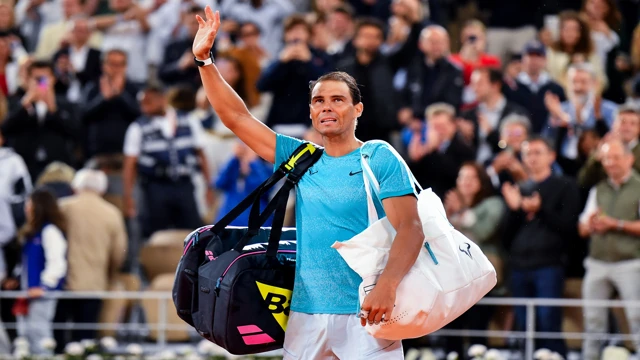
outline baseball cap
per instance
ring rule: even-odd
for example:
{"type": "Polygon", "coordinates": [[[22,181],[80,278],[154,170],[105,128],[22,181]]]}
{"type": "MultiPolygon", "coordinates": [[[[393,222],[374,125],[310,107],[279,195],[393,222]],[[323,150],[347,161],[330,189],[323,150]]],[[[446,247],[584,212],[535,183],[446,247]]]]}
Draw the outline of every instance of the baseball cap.
{"type": "Polygon", "coordinates": [[[544,45],[540,41],[536,40],[532,40],[526,44],[524,48],[523,55],[526,54],[533,54],[542,56],[546,56],[546,49],[544,45]]]}

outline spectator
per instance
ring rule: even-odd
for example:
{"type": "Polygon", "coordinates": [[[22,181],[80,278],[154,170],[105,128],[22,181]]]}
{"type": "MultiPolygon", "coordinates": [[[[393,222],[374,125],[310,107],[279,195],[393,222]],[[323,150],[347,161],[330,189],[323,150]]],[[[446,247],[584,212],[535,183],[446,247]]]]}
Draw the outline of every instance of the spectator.
{"type": "MultiPolygon", "coordinates": [[[[456,182],[456,187],[447,193],[444,200],[444,204],[448,218],[452,225],[470,239],[479,245],[484,253],[493,260],[492,262],[498,273],[502,273],[500,258],[505,254],[501,246],[500,229],[505,213],[506,207],[502,199],[495,194],[490,180],[482,166],[474,162],[466,162],[460,169],[456,182]]],[[[495,306],[476,305],[471,308],[461,316],[445,327],[449,329],[488,330],[489,322],[494,312],[495,306]]],[[[463,337],[447,338],[447,350],[456,350],[459,354],[464,352],[463,337]]],[[[474,337],[470,339],[472,344],[480,344],[487,345],[487,337],[474,337]]]]}
{"type": "MultiPolygon", "coordinates": [[[[590,190],[586,205],[580,217],[579,230],[581,236],[590,238],[589,256],[585,261],[586,273],[583,284],[582,292],[585,300],[609,300],[615,289],[623,301],[640,301],[640,285],[637,280],[640,273],[640,213],[640,179],[633,168],[634,156],[626,144],[619,140],[609,140],[602,146],[602,159],[607,178],[602,180],[590,190]]],[[[586,333],[607,333],[608,313],[606,308],[594,306],[584,306],[585,328],[586,333]]],[[[640,351],[640,309],[633,307],[624,307],[636,351],[640,351]]],[[[600,341],[586,338],[583,343],[582,355],[585,360],[595,360],[600,358],[600,341]]]]}
{"type": "Polygon", "coordinates": [[[68,165],[57,161],[51,163],[45,168],[37,179],[36,184],[36,188],[45,188],[55,195],[57,199],[59,199],[73,195],[73,190],[71,186],[72,181],[75,175],[75,170],[68,165]]]}
{"type": "MultiPolygon", "coordinates": [[[[24,51],[15,36],[6,32],[0,32],[0,91],[5,98],[15,93],[18,87],[18,72],[19,68],[17,60],[18,56],[24,51]]],[[[0,119],[4,119],[7,115],[3,114],[0,119]]]]}
{"type": "MultiPolygon", "coordinates": [[[[605,136],[607,138],[620,140],[632,153],[635,160],[632,166],[636,172],[640,172],[640,146],[639,142],[640,134],[640,113],[636,107],[632,106],[622,106],[617,111],[616,118],[610,133],[605,136]]],[[[585,165],[580,171],[578,177],[578,183],[582,188],[589,189],[607,177],[601,162],[603,154],[602,149],[603,144],[598,147],[596,152],[591,155],[585,165]]]]}
{"type": "Polygon", "coordinates": [[[14,223],[14,227],[20,228],[24,221],[24,214],[23,205],[32,190],[32,182],[26,165],[22,157],[16,153],[10,147],[4,147],[4,139],[0,131],[0,167],[2,171],[0,174],[0,199],[10,206],[12,213],[10,219],[14,223]]]}
{"type": "Polygon", "coordinates": [[[473,104],[476,100],[476,95],[470,86],[472,73],[477,69],[482,68],[494,68],[498,69],[502,66],[499,58],[493,55],[486,53],[486,30],[484,24],[478,20],[471,20],[466,23],[462,29],[461,36],[462,46],[459,53],[455,54],[450,57],[452,61],[463,69],[465,89],[462,100],[463,104],[473,104]]]}
{"type": "Polygon", "coordinates": [[[358,121],[358,125],[356,129],[356,137],[363,141],[377,139],[389,142],[391,132],[397,129],[398,125],[396,118],[399,102],[399,95],[393,87],[393,77],[399,66],[397,57],[388,57],[381,54],[380,48],[384,41],[384,24],[376,18],[362,18],[355,25],[355,35],[352,43],[355,49],[355,56],[342,59],[338,64],[337,68],[353,76],[361,87],[361,91],[363,99],[370,99],[371,108],[364,111],[358,121]]]}
{"type": "Polygon", "coordinates": [[[587,64],[571,65],[568,72],[569,86],[567,93],[568,100],[561,103],[558,97],[550,92],[545,95],[545,103],[550,115],[550,126],[543,132],[562,145],[560,155],[570,159],[575,159],[578,155],[578,141],[583,130],[594,129],[603,137],[612,126],[617,105],[610,101],[601,99],[597,92],[596,74],[591,65],[587,64]]]}
{"type": "Polygon", "coordinates": [[[19,108],[13,110],[2,127],[2,131],[6,138],[8,145],[14,148],[16,152],[22,156],[26,163],[32,178],[37,178],[47,164],[53,161],[60,161],[67,164],[74,165],[78,162],[73,153],[74,149],[78,143],[77,126],[74,115],[68,103],[63,99],[56,98],[54,90],[55,80],[52,65],[45,61],[35,61],[28,67],[28,83],[26,91],[22,97],[19,108]]]}
{"type": "MultiPolygon", "coordinates": [[[[506,222],[505,237],[510,258],[511,278],[511,291],[514,297],[531,298],[561,298],[564,290],[564,266],[567,244],[576,235],[575,226],[579,212],[580,197],[577,187],[570,179],[552,175],[552,165],[555,159],[553,147],[543,138],[532,138],[523,145],[523,161],[530,179],[517,185],[506,183],[502,186],[502,194],[509,209],[506,222]]],[[[541,306],[536,309],[536,330],[543,332],[562,332],[562,308],[541,306]]],[[[566,357],[566,345],[563,339],[541,339],[536,342],[536,348],[547,348],[566,357]]],[[[524,307],[518,306],[515,311],[517,329],[523,332],[526,320],[524,307]]]]}
{"type": "Polygon", "coordinates": [[[530,41],[524,48],[522,59],[522,71],[518,75],[513,89],[507,88],[505,92],[507,99],[512,101],[526,109],[528,117],[531,119],[532,133],[539,134],[542,130],[548,126],[548,121],[549,113],[545,105],[544,98],[546,93],[550,92],[556,95],[561,102],[566,100],[564,89],[559,84],[552,80],[549,74],[546,70],[546,50],[543,44],[538,41],[530,41]]]}
{"type": "Polygon", "coordinates": [[[399,116],[401,123],[406,124],[412,118],[421,118],[426,108],[433,103],[442,102],[452,105],[456,110],[460,109],[464,84],[462,70],[448,59],[450,48],[450,42],[447,30],[438,25],[429,25],[420,33],[419,47],[421,52],[414,58],[407,71],[407,82],[404,87],[403,94],[403,108],[399,116]]]}
{"type": "Polygon", "coordinates": [[[149,64],[151,60],[145,51],[147,43],[147,34],[150,29],[150,25],[147,19],[147,12],[131,0],[109,0],[109,8],[116,14],[100,16],[94,18],[94,26],[98,29],[103,31],[103,39],[101,51],[108,53],[112,50],[117,49],[123,52],[127,59],[135,59],[135,61],[131,61],[126,68],[127,79],[139,86],[143,85],[147,81],[149,74],[149,64]]]}
{"type": "Polygon", "coordinates": [[[211,184],[207,162],[202,151],[203,146],[202,129],[196,118],[182,115],[167,105],[164,90],[154,87],[149,87],[142,92],[141,101],[142,116],[128,127],[124,147],[124,205],[125,215],[129,218],[134,218],[137,214],[136,205],[133,196],[133,188],[137,177],[143,194],[141,220],[144,238],[148,237],[157,231],[174,228],[183,229],[192,229],[203,226],[195,200],[194,185],[191,178],[197,163],[202,170],[207,184],[211,184]]]}
{"type": "Polygon", "coordinates": [[[159,69],[158,74],[159,78],[168,86],[172,86],[185,84],[191,86],[195,92],[201,85],[201,81],[199,72],[193,58],[193,54],[191,48],[196,33],[198,29],[198,23],[195,15],[205,16],[202,7],[194,6],[182,15],[182,19],[183,25],[188,29],[188,36],[182,39],[178,39],[168,44],[165,50],[162,62],[159,69]]]}
{"type": "Polygon", "coordinates": [[[601,64],[604,72],[607,58],[609,53],[620,44],[620,39],[617,33],[620,29],[622,17],[617,7],[615,0],[587,0],[583,2],[582,15],[585,17],[591,31],[591,36],[594,46],[594,50],[598,58],[602,59],[601,64]]]}
{"type": "MultiPolygon", "coordinates": [[[[245,198],[272,174],[273,170],[272,166],[264,161],[254,152],[238,139],[234,147],[235,156],[227,163],[213,186],[219,190],[225,197],[215,222],[217,222],[235,207],[239,202],[245,198]]],[[[235,226],[248,226],[250,208],[248,209],[229,224],[235,226]]],[[[269,201],[269,193],[263,195],[260,201],[260,212],[264,211],[269,201]]],[[[272,216],[265,222],[264,226],[271,226],[272,216]]]]}
{"type": "Polygon", "coordinates": [[[331,69],[330,59],[327,55],[309,46],[311,28],[304,17],[299,15],[293,15],[286,20],[284,27],[284,35],[285,47],[281,52],[278,59],[265,69],[257,83],[258,90],[262,92],[271,92],[273,96],[273,102],[266,120],[267,125],[276,132],[295,137],[302,137],[310,124],[308,100],[308,92],[309,82],[316,79],[326,72],[331,69]],[[286,78],[286,82],[281,81],[286,78]]]}
{"type": "Polygon", "coordinates": [[[428,184],[439,197],[444,198],[446,192],[455,186],[460,166],[466,161],[472,160],[474,156],[474,151],[463,139],[456,129],[456,125],[454,120],[455,110],[452,106],[444,103],[436,103],[426,108],[425,115],[427,120],[426,135],[421,132],[415,132],[409,145],[408,152],[411,170],[419,183],[428,184]],[[426,141],[422,140],[424,135],[426,141]]]}
{"type": "Polygon", "coordinates": [[[498,145],[500,134],[500,126],[505,118],[511,114],[516,113],[524,115],[527,112],[522,107],[506,99],[506,97],[501,93],[503,77],[499,70],[491,68],[483,68],[474,71],[472,78],[472,86],[477,97],[478,105],[471,109],[466,111],[461,114],[462,119],[459,124],[464,135],[468,141],[472,142],[477,151],[475,159],[482,164],[500,150],[498,145]]]}
{"type": "Polygon", "coordinates": [[[122,153],[123,141],[127,128],[140,114],[139,106],[136,99],[138,88],[129,79],[127,73],[129,58],[125,52],[118,50],[110,50],[105,54],[102,66],[102,74],[99,80],[90,82],[84,90],[85,96],[83,103],[82,119],[85,129],[85,150],[87,159],[97,156],[116,155],[122,153]]]}
{"type": "Polygon", "coordinates": [[[294,13],[294,7],[289,0],[253,0],[249,1],[229,0],[225,0],[221,5],[220,13],[229,19],[239,23],[251,22],[257,24],[263,32],[261,39],[262,45],[272,59],[276,59],[282,48],[283,29],[287,32],[287,27],[284,23],[286,18],[294,13]]]}
{"type": "MultiPolygon", "coordinates": [[[[58,22],[51,23],[43,27],[40,33],[36,50],[35,55],[37,59],[48,60],[61,48],[68,46],[71,41],[69,37],[75,37],[77,31],[75,22],[82,19],[87,24],[82,11],[82,5],[80,0],[61,0],[64,19],[58,22]]],[[[85,44],[92,48],[100,49],[102,44],[102,35],[97,31],[92,30],[89,26],[84,27],[81,25],[80,29],[85,44]]]]}
{"type": "Polygon", "coordinates": [[[354,12],[351,6],[345,3],[344,3],[333,8],[328,14],[327,23],[327,29],[329,33],[330,41],[327,51],[328,54],[334,56],[336,61],[344,57],[355,56],[355,49],[352,42],[355,31],[354,12]]]}
{"type": "MultiPolygon", "coordinates": [[[[71,291],[107,291],[121,267],[126,256],[127,248],[127,235],[121,212],[114,206],[102,198],[107,189],[107,176],[99,170],[82,169],[76,173],[72,183],[75,195],[59,201],[61,212],[67,221],[66,235],[68,243],[68,258],[74,260],[69,263],[65,289],[71,291]]],[[[55,323],[65,323],[69,321],[75,324],[83,324],[98,323],[102,307],[102,298],[85,298],[81,299],[63,299],[58,303],[55,323]]],[[[88,329],[71,330],[70,338],[64,331],[55,331],[58,352],[62,352],[69,342],[97,338],[97,331],[88,329]]]]}
{"type": "Polygon", "coordinates": [[[493,185],[496,189],[500,189],[504,183],[523,181],[528,177],[522,163],[522,146],[530,136],[530,122],[526,117],[516,114],[511,114],[505,118],[500,128],[500,140],[498,143],[500,150],[495,156],[486,162],[488,165],[486,169],[493,185]]]}
{"type": "Polygon", "coordinates": [[[221,53],[221,55],[228,55],[232,58],[237,60],[238,74],[244,73],[243,80],[246,93],[245,103],[250,109],[259,105],[261,101],[261,95],[258,91],[257,86],[257,82],[262,72],[262,68],[266,66],[269,59],[266,51],[260,44],[261,31],[256,24],[250,23],[245,23],[240,26],[237,45],[230,48],[221,53]]]}
{"type": "Polygon", "coordinates": [[[594,48],[590,29],[588,23],[577,13],[573,11],[565,11],[560,14],[559,29],[559,38],[548,51],[547,56],[547,69],[553,80],[554,80],[566,88],[567,80],[566,76],[567,70],[571,64],[578,62],[587,62],[592,65],[596,75],[599,90],[606,88],[606,81],[603,64],[594,48]]]}
{"type": "Polygon", "coordinates": [[[81,100],[83,88],[90,82],[94,82],[99,80],[101,73],[101,52],[89,44],[91,32],[87,18],[81,18],[74,21],[68,37],[68,44],[54,54],[54,58],[57,82],[56,83],[56,92],[60,95],[65,97],[70,103],[77,103],[81,100]]]}
{"type": "Polygon", "coordinates": [[[55,196],[46,190],[36,189],[30,196],[25,205],[26,226],[21,230],[23,246],[21,285],[22,290],[27,291],[28,300],[25,311],[19,318],[25,325],[19,329],[19,335],[28,339],[30,346],[31,353],[39,355],[51,355],[52,351],[43,347],[42,340],[53,338],[52,323],[55,315],[57,299],[45,297],[46,292],[53,290],[62,290],[67,270],[67,261],[66,257],[67,245],[64,235],[66,228],[66,221],[57,204],[55,196]]]}

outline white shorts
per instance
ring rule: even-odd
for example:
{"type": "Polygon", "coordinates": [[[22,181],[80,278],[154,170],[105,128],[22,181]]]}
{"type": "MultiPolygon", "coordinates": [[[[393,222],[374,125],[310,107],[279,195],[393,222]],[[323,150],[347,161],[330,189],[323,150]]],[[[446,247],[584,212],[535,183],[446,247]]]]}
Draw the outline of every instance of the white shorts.
{"type": "Polygon", "coordinates": [[[371,336],[360,323],[360,318],[355,315],[314,314],[297,313],[292,311],[289,316],[284,343],[284,360],[327,360],[331,359],[350,360],[368,359],[393,360],[405,359],[401,341],[394,341],[378,339],[371,336]]]}

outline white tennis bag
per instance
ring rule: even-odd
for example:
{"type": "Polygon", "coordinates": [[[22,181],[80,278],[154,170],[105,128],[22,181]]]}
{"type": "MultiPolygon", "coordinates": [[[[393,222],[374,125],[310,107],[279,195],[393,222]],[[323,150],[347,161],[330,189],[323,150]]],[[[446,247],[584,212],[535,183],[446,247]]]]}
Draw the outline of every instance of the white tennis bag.
{"type": "MultiPolygon", "coordinates": [[[[418,210],[425,237],[421,251],[415,263],[399,285],[397,290],[395,307],[389,320],[378,325],[366,325],[367,330],[373,337],[391,340],[398,340],[424,336],[438,330],[464,313],[490,291],[497,283],[496,270],[477,245],[454,228],[447,219],[445,210],[440,198],[429,189],[422,190],[416,180],[416,185],[421,191],[418,195],[418,210]]],[[[379,185],[364,156],[362,162],[364,180],[368,200],[369,228],[346,242],[335,242],[332,247],[336,249],[351,268],[363,278],[359,291],[360,304],[372,289],[386,264],[390,248],[396,233],[394,229],[386,217],[379,219],[371,195],[371,190],[379,192],[379,185]]],[[[409,168],[404,164],[409,174],[409,168]]]]}

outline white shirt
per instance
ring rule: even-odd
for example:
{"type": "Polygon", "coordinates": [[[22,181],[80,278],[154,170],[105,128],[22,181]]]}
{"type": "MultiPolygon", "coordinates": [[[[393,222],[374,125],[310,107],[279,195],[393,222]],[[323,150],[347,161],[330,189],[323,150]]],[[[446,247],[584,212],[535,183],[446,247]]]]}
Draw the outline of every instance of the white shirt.
{"type": "MultiPolygon", "coordinates": [[[[133,122],[128,128],[125,135],[123,151],[125,156],[130,156],[137,157],[141,154],[142,136],[142,130],[140,126],[137,122],[133,122]]],[[[171,117],[175,115],[175,111],[169,108],[166,115],[153,117],[151,121],[153,126],[159,127],[166,138],[174,138],[175,122],[171,121],[171,117]]],[[[201,150],[204,146],[204,130],[198,118],[189,114],[188,119],[192,134],[195,147],[201,150]]]]}
{"type": "MultiPolygon", "coordinates": [[[[506,105],[506,98],[502,97],[502,98],[493,109],[489,109],[485,103],[480,103],[477,110],[484,116],[491,127],[491,129],[496,129],[500,120],[501,115],[506,105]]],[[[492,156],[492,148],[486,141],[487,134],[480,127],[479,132],[479,143],[477,157],[477,162],[483,163],[492,156]]]]}
{"type": "Polygon", "coordinates": [[[32,181],[26,165],[22,157],[11,149],[2,147],[0,150],[0,174],[0,199],[8,200],[10,202],[19,202],[23,200],[27,194],[31,192],[32,188],[32,181]],[[14,186],[21,178],[25,188],[25,194],[14,194],[14,186]]]}
{"type": "MultiPolygon", "coordinates": [[[[69,53],[69,58],[72,66],[75,72],[81,72],[85,69],[88,53],[90,48],[86,45],[78,49],[73,48],[75,47],[71,47],[69,53]]],[[[80,82],[76,77],[71,82],[69,88],[67,92],[67,99],[71,102],[75,103],[79,101],[82,95],[81,90],[81,86],[80,82]]]]}

